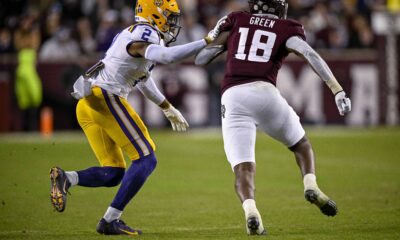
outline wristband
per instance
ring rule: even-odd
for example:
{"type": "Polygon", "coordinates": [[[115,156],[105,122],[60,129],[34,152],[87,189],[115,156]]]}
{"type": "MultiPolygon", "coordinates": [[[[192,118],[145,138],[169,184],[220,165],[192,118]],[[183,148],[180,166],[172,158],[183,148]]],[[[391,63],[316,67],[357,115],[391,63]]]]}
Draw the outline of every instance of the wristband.
{"type": "Polygon", "coordinates": [[[204,39],[207,45],[213,42],[210,37],[206,36],[204,39]]]}
{"type": "Polygon", "coordinates": [[[338,92],[343,91],[343,89],[339,83],[338,83],[336,79],[332,79],[330,80],[329,80],[325,82],[326,84],[330,89],[335,96],[338,92]]]}
{"type": "Polygon", "coordinates": [[[159,103],[159,107],[163,109],[163,110],[168,109],[171,105],[168,100],[164,100],[160,105],[159,103]]]}

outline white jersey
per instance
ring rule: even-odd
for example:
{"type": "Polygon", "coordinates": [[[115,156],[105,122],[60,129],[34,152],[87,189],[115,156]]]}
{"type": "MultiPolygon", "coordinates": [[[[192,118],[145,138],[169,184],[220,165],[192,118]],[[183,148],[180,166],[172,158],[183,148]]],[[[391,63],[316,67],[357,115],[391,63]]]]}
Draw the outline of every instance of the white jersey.
{"type": "Polygon", "coordinates": [[[132,56],[128,53],[128,49],[131,44],[135,42],[146,42],[156,44],[160,44],[161,39],[156,29],[147,24],[137,24],[127,28],[115,36],[113,42],[107,51],[105,57],[101,61],[105,64],[104,68],[100,70],[98,74],[90,79],[92,86],[97,86],[126,99],[128,95],[139,81],[145,81],[149,78],[150,73],[154,66],[153,62],[142,57],[136,57],[132,56]]]}

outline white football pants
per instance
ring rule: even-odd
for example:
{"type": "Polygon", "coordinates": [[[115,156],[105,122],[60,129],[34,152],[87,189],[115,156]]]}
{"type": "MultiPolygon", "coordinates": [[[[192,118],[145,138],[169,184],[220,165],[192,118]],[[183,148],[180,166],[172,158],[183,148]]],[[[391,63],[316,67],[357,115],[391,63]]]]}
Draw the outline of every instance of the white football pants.
{"type": "Polygon", "coordinates": [[[290,147],[297,143],[306,134],[301,124],[298,116],[281,95],[278,89],[270,83],[262,81],[249,83],[235,86],[228,89],[223,93],[221,101],[222,105],[222,127],[225,153],[231,165],[232,169],[238,164],[244,162],[255,162],[255,151],[256,129],[258,127],[267,134],[287,146],[290,147]]]}

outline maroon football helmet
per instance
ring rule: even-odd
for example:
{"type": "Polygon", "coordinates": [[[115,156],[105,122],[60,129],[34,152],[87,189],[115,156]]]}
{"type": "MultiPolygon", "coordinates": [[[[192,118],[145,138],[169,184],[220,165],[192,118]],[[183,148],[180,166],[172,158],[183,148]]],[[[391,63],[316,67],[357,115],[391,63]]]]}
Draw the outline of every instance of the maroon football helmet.
{"type": "Polygon", "coordinates": [[[285,0],[249,0],[248,3],[249,1],[250,12],[253,14],[270,14],[275,15],[282,19],[286,19],[288,4],[285,0]]]}

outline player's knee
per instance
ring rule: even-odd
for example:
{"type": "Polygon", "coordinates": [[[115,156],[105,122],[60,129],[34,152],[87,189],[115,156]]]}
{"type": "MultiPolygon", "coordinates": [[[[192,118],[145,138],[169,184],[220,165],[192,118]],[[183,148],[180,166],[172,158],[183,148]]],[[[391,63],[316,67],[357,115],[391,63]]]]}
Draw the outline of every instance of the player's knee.
{"type": "Polygon", "coordinates": [[[113,187],[119,185],[125,173],[125,169],[124,168],[114,167],[104,167],[107,168],[104,175],[106,175],[108,179],[106,182],[107,182],[106,187],[113,187]]]}
{"type": "Polygon", "coordinates": [[[240,163],[235,166],[234,167],[234,171],[238,176],[238,174],[247,173],[251,173],[255,172],[255,163],[251,162],[244,162],[240,163]]]}
{"type": "Polygon", "coordinates": [[[157,164],[157,160],[155,155],[153,151],[152,153],[144,157],[146,162],[147,168],[151,171],[152,171],[156,168],[157,164]]]}
{"type": "Polygon", "coordinates": [[[311,147],[311,145],[309,141],[305,135],[302,139],[300,139],[297,143],[290,147],[289,148],[292,152],[296,152],[301,150],[304,149],[310,149],[311,147]]]}
{"type": "Polygon", "coordinates": [[[244,162],[239,164],[234,167],[234,171],[236,180],[236,184],[241,184],[241,182],[251,182],[254,177],[256,169],[255,167],[255,163],[253,162],[244,162]]]}

